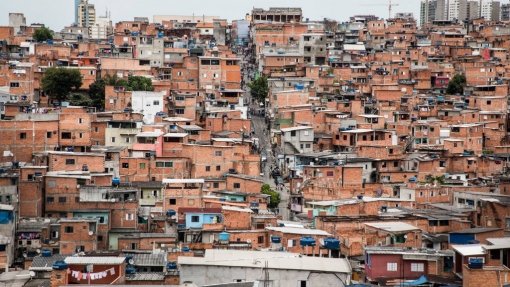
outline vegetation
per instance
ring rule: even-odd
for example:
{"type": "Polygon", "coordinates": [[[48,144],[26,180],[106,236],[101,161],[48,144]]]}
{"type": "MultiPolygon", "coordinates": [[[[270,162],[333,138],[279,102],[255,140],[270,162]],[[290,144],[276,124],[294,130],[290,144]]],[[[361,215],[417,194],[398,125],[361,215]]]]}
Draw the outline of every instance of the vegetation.
{"type": "Polygon", "coordinates": [[[49,29],[45,27],[41,27],[41,28],[36,29],[33,34],[33,39],[38,42],[42,42],[53,39],[53,32],[49,29]]]}
{"type": "Polygon", "coordinates": [[[426,182],[430,184],[431,184],[438,183],[436,184],[443,185],[445,182],[445,177],[444,175],[435,177],[431,175],[427,175],[426,178],[426,182]]]}
{"type": "Polygon", "coordinates": [[[261,193],[263,194],[270,195],[270,199],[269,208],[273,209],[278,208],[279,205],[281,200],[280,195],[279,193],[271,189],[270,185],[268,184],[264,184],[261,189],[261,193]]]}
{"type": "Polygon", "coordinates": [[[447,88],[447,94],[453,95],[456,94],[461,94],[464,92],[464,88],[466,85],[466,78],[465,76],[461,74],[456,74],[450,81],[447,88]]]}
{"type": "Polygon", "coordinates": [[[46,94],[48,94],[51,99],[55,99],[61,102],[66,100],[70,92],[78,90],[82,84],[82,76],[78,69],[54,68],[49,68],[45,73],[41,81],[42,87],[46,94]]]}
{"type": "Polygon", "coordinates": [[[139,76],[130,76],[127,81],[124,79],[120,78],[116,75],[112,76],[108,75],[103,78],[96,80],[90,87],[89,91],[89,95],[91,102],[91,106],[95,107],[99,110],[103,110],[105,103],[104,104],[105,96],[105,87],[108,86],[123,87],[128,91],[153,91],[152,81],[148,78],[139,76]]]}
{"type": "Polygon", "coordinates": [[[252,93],[253,98],[260,102],[264,102],[269,92],[268,82],[267,77],[262,76],[256,79],[250,83],[248,85],[251,90],[251,95],[252,93]]]}
{"type": "Polygon", "coordinates": [[[154,91],[154,87],[152,86],[152,82],[149,78],[141,76],[129,76],[128,78],[127,89],[131,91],[154,91]]]}

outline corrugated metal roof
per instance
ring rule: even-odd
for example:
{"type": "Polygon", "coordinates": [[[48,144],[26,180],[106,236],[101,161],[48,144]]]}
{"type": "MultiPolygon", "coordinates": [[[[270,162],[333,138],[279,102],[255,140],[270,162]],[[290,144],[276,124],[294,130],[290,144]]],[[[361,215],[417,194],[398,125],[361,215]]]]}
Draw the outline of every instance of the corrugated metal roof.
{"type": "Polygon", "coordinates": [[[64,260],[65,256],[58,254],[56,254],[49,257],[45,257],[39,256],[33,258],[32,264],[29,270],[36,271],[41,271],[52,270],[52,266],[54,262],[64,260]]]}
{"type": "Polygon", "coordinates": [[[165,264],[165,257],[163,253],[159,254],[132,254],[134,263],[133,265],[138,266],[164,266],[165,264]]]}
{"type": "Polygon", "coordinates": [[[266,230],[274,231],[279,232],[291,234],[309,235],[330,236],[332,235],[326,231],[315,229],[300,228],[294,227],[266,227],[266,230]]]}
{"type": "Polygon", "coordinates": [[[129,275],[126,275],[126,280],[129,281],[160,281],[164,280],[165,276],[166,275],[162,272],[147,272],[143,273],[137,273],[129,275]]]}
{"type": "Polygon", "coordinates": [[[65,261],[68,264],[74,264],[83,265],[87,264],[100,265],[106,265],[121,264],[125,261],[125,257],[110,257],[106,256],[102,257],[85,257],[72,256],[65,258],[64,262],[65,261]]]}

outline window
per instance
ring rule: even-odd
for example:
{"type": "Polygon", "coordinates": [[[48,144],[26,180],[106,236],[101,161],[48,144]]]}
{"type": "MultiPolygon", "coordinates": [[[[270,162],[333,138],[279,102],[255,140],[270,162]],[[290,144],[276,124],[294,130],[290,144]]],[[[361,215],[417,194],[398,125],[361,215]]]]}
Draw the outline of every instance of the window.
{"type": "Polygon", "coordinates": [[[15,88],[16,87],[20,87],[20,86],[19,82],[11,82],[10,85],[10,87],[15,88]]]}
{"type": "Polygon", "coordinates": [[[169,200],[169,204],[172,205],[176,205],[176,199],[174,198],[170,198],[169,200]]]}
{"type": "Polygon", "coordinates": [[[137,248],[137,243],[131,243],[131,248],[132,250],[136,250],[137,248]]]}
{"type": "Polygon", "coordinates": [[[234,189],[238,189],[241,188],[241,184],[239,183],[234,183],[233,185],[234,189]]]}
{"type": "Polygon", "coordinates": [[[291,137],[295,137],[296,135],[296,131],[291,131],[291,137]]]}
{"type": "Polygon", "coordinates": [[[193,223],[199,222],[199,216],[191,216],[191,222],[195,222],[193,223]]]}
{"type": "Polygon", "coordinates": [[[102,235],[98,235],[97,238],[98,241],[103,241],[103,236],[102,235]]]}
{"type": "Polygon", "coordinates": [[[210,166],[206,166],[205,169],[206,172],[210,172],[210,166]]]}
{"type": "Polygon", "coordinates": [[[307,287],[307,281],[303,280],[299,280],[301,281],[297,281],[299,282],[298,287],[307,287]]]}
{"type": "Polygon", "coordinates": [[[19,135],[19,138],[22,139],[26,139],[27,137],[26,133],[25,132],[21,132],[19,135]]]}
{"type": "Polygon", "coordinates": [[[213,184],[213,188],[219,188],[219,183],[218,182],[214,182],[213,184]]]}
{"type": "Polygon", "coordinates": [[[128,137],[126,137],[125,140],[126,143],[130,143],[130,138],[128,137]]]}
{"type": "Polygon", "coordinates": [[[327,176],[329,177],[333,177],[334,176],[334,172],[332,171],[327,171],[327,176]]]}
{"type": "Polygon", "coordinates": [[[145,169],[146,165],[145,163],[140,163],[139,165],[140,169],[145,169]]]}
{"type": "Polygon", "coordinates": [[[216,166],[216,171],[220,171],[221,170],[221,166],[216,166]]]}
{"type": "Polygon", "coordinates": [[[129,168],[129,163],[122,163],[122,168],[129,168]]]}
{"type": "Polygon", "coordinates": [[[75,163],[75,159],[66,159],[65,163],[67,164],[65,165],[74,165],[75,163]]]}
{"type": "Polygon", "coordinates": [[[65,233],[72,233],[74,232],[74,228],[71,226],[66,226],[65,229],[65,233]]]}
{"type": "Polygon", "coordinates": [[[82,124],[83,123],[83,119],[81,118],[78,119],[79,124],[82,124]]]}
{"type": "Polygon", "coordinates": [[[66,197],[59,197],[59,203],[65,203],[67,199],[66,197]]]}
{"type": "Polygon", "coordinates": [[[215,156],[222,156],[222,151],[215,151],[215,156]]]}
{"type": "Polygon", "coordinates": [[[128,213],[126,213],[125,218],[126,220],[130,221],[134,220],[134,214],[128,213]]]}
{"type": "Polygon", "coordinates": [[[496,260],[497,260],[501,259],[501,250],[490,250],[490,258],[496,260]]]}
{"type": "Polygon", "coordinates": [[[258,236],[258,241],[257,239],[258,243],[259,244],[263,244],[264,242],[264,236],[258,236]]]}
{"type": "Polygon", "coordinates": [[[397,263],[388,262],[387,265],[387,271],[398,271],[397,264],[397,263]]]}
{"type": "Polygon", "coordinates": [[[157,100],[155,100],[154,102],[153,100],[153,105],[158,105],[161,103],[157,100]]]}
{"type": "Polygon", "coordinates": [[[424,264],[422,263],[411,263],[411,272],[423,272],[424,270],[424,264]]]}
{"type": "Polygon", "coordinates": [[[112,143],[116,142],[115,141],[115,137],[112,137],[111,140],[112,143]]]}
{"type": "Polygon", "coordinates": [[[64,139],[71,139],[72,137],[71,132],[62,132],[61,134],[61,138],[64,139]]]}
{"type": "Polygon", "coordinates": [[[51,138],[52,136],[52,132],[47,132],[46,134],[46,138],[51,138]]]}
{"type": "Polygon", "coordinates": [[[53,203],[54,201],[54,197],[47,197],[46,200],[47,203],[53,203]]]}

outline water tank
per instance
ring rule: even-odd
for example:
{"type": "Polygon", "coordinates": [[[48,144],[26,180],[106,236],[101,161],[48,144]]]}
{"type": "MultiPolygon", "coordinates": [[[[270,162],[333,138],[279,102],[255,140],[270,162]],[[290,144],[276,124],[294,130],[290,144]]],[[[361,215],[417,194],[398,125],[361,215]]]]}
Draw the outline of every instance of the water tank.
{"type": "Polygon", "coordinates": [[[136,273],[136,269],[132,266],[128,266],[125,271],[127,275],[128,274],[134,274],[136,273]]]}
{"type": "Polygon", "coordinates": [[[190,248],[188,246],[184,246],[183,248],[182,246],[182,252],[190,252],[190,248]]]}
{"type": "Polygon", "coordinates": [[[297,90],[301,90],[299,91],[304,90],[304,84],[295,84],[295,89],[297,90]]]}
{"type": "Polygon", "coordinates": [[[230,234],[226,232],[223,232],[219,234],[219,241],[226,242],[228,242],[230,238],[230,234]]]}
{"type": "Polygon", "coordinates": [[[176,215],[177,214],[175,210],[171,209],[168,209],[166,213],[167,217],[171,217],[176,215]]]}
{"type": "Polygon", "coordinates": [[[64,261],[56,261],[52,266],[53,269],[56,270],[64,270],[68,268],[68,264],[64,261]]]}
{"type": "Polygon", "coordinates": [[[338,239],[334,238],[326,238],[324,241],[324,246],[326,249],[333,250],[339,250],[340,248],[340,242],[338,239]]]}
{"type": "Polygon", "coordinates": [[[469,268],[472,269],[482,269],[483,267],[483,258],[469,258],[468,265],[469,268]]]}
{"type": "Polygon", "coordinates": [[[120,178],[116,177],[115,176],[112,180],[112,184],[113,186],[117,186],[120,185],[120,178]]]}
{"type": "Polygon", "coordinates": [[[167,270],[176,270],[177,268],[177,263],[175,262],[167,262],[166,267],[167,270]]]}
{"type": "Polygon", "coordinates": [[[410,179],[409,177],[409,182],[412,183],[416,183],[417,182],[417,178],[415,177],[411,177],[410,179]]]}
{"type": "Polygon", "coordinates": [[[314,238],[310,237],[302,237],[300,241],[300,245],[303,247],[308,246],[315,246],[316,242],[314,238]]]}
{"type": "Polygon", "coordinates": [[[51,250],[43,249],[41,253],[41,256],[44,257],[50,257],[52,256],[52,252],[51,250]]]}
{"type": "Polygon", "coordinates": [[[271,238],[271,242],[275,244],[280,244],[281,242],[281,237],[277,236],[272,236],[271,238]]]}

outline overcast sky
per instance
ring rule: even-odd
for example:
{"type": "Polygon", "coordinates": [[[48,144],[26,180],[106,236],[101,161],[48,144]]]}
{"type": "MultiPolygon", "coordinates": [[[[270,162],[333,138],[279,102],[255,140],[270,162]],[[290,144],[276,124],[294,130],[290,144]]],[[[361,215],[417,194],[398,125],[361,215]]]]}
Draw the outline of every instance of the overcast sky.
{"type": "MultiPolygon", "coordinates": [[[[347,20],[349,16],[356,14],[374,14],[381,17],[388,18],[388,0],[88,0],[95,5],[97,14],[104,15],[106,8],[110,9],[114,23],[123,20],[132,20],[134,16],[141,16],[148,17],[152,21],[152,15],[204,15],[219,16],[230,20],[243,18],[246,13],[250,12],[253,7],[263,8],[274,7],[303,7],[304,18],[318,20],[326,17],[343,21],[347,20]]],[[[55,30],[59,30],[74,21],[74,0],[0,0],[1,4],[0,14],[0,25],[8,25],[8,12],[17,12],[24,13],[28,23],[43,23],[55,30]]],[[[393,8],[393,12],[412,12],[418,18],[420,0],[392,0],[398,6],[393,8]]]]}

